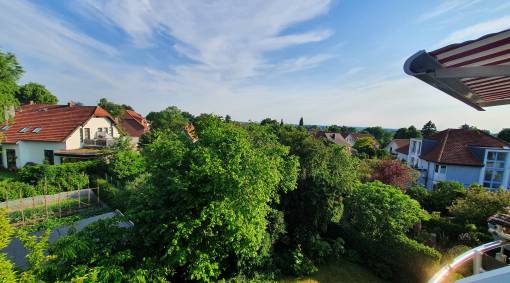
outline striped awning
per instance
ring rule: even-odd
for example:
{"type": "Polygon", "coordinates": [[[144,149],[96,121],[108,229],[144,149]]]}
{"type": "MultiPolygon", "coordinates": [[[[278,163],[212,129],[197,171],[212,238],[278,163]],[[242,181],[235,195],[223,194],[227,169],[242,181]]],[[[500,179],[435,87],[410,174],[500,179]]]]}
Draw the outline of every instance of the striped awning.
{"type": "Polygon", "coordinates": [[[483,107],[510,104],[510,29],[501,32],[490,34],[475,40],[450,45],[431,52],[419,51],[408,59],[404,66],[404,71],[408,74],[416,77],[479,110],[483,110],[483,107]]]}

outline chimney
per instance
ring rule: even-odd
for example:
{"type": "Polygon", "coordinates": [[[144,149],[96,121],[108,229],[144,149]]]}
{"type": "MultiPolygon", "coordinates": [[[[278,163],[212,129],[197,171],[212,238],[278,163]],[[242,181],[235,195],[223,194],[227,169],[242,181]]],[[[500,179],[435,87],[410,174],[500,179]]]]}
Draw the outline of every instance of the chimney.
{"type": "Polygon", "coordinates": [[[34,105],[34,101],[32,100],[30,100],[29,103],[29,105],[34,105]]]}
{"type": "Polygon", "coordinates": [[[73,101],[69,101],[68,103],[68,107],[73,107],[77,104],[73,101]]]}

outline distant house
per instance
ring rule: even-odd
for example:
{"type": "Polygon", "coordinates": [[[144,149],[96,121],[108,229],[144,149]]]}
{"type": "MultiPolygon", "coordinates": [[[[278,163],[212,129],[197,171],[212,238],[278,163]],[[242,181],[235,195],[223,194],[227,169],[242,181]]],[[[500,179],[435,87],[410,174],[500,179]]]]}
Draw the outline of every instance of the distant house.
{"type": "Polygon", "coordinates": [[[398,154],[397,149],[401,148],[407,145],[409,145],[410,140],[408,139],[393,139],[385,148],[389,153],[395,156],[399,155],[398,154]]]}
{"type": "Polygon", "coordinates": [[[69,160],[93,158],[100,154],[100,148],[113,144],[115,137],[119,137],[119,132],[114,120],[107,111],[98,106],[80,106],[73,103],[65,105],[50,105],[34,104],[22,106],[13,113],[13,117],[0,126],[1,163],[4,168],[12,169],[21,167],[28,163],[36,163],[41,164],[46,161],[50,164],[59,164],[69,160]]]}
{"type": "Polygon", "coordinates": [[[336,133],[320,131],[318,131],[314,134],[317,138],[321,138],[323,137],[332,142],[340,146],[343,146],[349,149],[350,151],[351,146],[344,138],[340,133],[336,133]]]}
{"type": "Polygon", "coordinates": [[[502,188],[509,189],[510,177],[510,144],[483,132],[477,130],[455,129],[448,129],[423,139],[410,139],[410,145],[397,149],[398,159],[405,158],[407,164],[421,171],[420,182],[428,188],[432,188],[437,181],[457,181],[467,186],[476,183],[491,189],[502,188]]]}
{"type": "Polygon", "coordinates": [[[130,110],[126,110],[123,114],[120,120],[120,127],[123,129],[127,136],[131,137],[131,142],[136,145],[138,142],[140,137],[149,130],[149,124],[145,118],[140,114],[134,111],[130,110]]]}
{"type": "Polygon", "coordinates": [[[367,133],[351,133],[344,139],[353,147],[356,142],[356,141],[362,138],[372,138],[375,142],[376,143],[375,146],[377,148],[381,147],[380,146],[379,142],[371,135],[367,133]]]}

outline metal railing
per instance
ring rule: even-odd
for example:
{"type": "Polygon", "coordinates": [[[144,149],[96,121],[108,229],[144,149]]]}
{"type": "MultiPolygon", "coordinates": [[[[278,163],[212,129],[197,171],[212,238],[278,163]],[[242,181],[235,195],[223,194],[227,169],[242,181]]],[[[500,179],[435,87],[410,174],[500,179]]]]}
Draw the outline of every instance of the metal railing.
{"type": "Polygon", "coordinates": [[[113,139],[84,139],[83,143],[85,146],[104,147],[111,146],[115,144],[115,140],[113,139]]]}

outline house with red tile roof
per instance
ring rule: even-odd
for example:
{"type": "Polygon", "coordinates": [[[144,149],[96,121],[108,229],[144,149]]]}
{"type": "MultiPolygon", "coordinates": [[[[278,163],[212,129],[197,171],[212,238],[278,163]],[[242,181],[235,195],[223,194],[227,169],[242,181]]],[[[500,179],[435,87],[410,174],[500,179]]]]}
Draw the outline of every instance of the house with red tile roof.
{"type": "Polygon", "coordinates": [[[28,163],[42,164],[46,161],[51,164],[59,164],[68,160],[76,159],[93,158],[99,154],[102,147],[113,144],[114,138],[119,137],[119,131],[114,120],[108,112],[99,106],[83,106],[70,103],[66,105],[53,105],[35,104],[23,105],[14,112],[14,116],[0,126],[1,165],[5,168],[13,169],[22,167],[28,163]]]}
{"type": "MultiPolygon", "coordinates": [[[[432,188],[434,184],[440,181],[457,181],[467,186],[475,183],[491,189],[503,188],[507,189],[510,185],[510,144],[491,135],[478,130],[456,129],[448,129],[423,139],[410,139],[406,159],[407,164],[422,171],[420,182],[428,188],[432,188]]],[[[404,153],[407,148],[400,148],[396,152],[404,153]]]]}
{"type": "Polygon", "coordinates": [[[147,120],[140,114],[132,110],[126,110],[123,114],[120,119],[119,124],[121,128],[125,133],[125,134],[131,138],[131,142],[135,145],[137,145],[140,137],[149,130],[149,124],[147,120]]]}
{"type": "Polygon", "coordinates": [[[398,154],[398,149],[409,145],[410,139],[394,139],[384,148],[394,156],[397,156],[398,154]]]}

